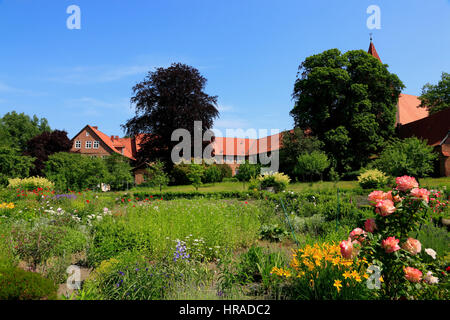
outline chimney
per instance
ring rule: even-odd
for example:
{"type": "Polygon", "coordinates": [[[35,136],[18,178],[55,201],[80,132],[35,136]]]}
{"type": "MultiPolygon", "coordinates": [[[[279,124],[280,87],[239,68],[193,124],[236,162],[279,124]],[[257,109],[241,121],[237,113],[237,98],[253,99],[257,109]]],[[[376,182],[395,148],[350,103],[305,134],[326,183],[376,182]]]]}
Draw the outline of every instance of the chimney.
{"type": "Polygon", "coordinates": [[[94,129],[98,130],[98,126],[93,126],[94,129]]]}
{"type": "Polygon", "coordinates": [[[114,136],[109,137],[111,138],[111,141],[114,141],[114,136]]]}
{"type": "Polygon", "coordinates": [[[115,136],[115,140],[119,140],[119,136],[115,136]]]}

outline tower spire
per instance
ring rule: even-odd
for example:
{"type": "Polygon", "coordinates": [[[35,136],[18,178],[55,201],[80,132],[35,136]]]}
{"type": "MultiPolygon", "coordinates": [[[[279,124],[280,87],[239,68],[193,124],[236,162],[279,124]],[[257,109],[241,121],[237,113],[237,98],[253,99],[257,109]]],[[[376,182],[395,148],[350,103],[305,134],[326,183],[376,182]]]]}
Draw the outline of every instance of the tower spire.
{"type": "Polygon", "coordinates": [[[373,43],[372,33],[370,33],[370,43],[368,51],[369,54],[376,58],[381,62],[381,60],[377,52],[373,43]]]}

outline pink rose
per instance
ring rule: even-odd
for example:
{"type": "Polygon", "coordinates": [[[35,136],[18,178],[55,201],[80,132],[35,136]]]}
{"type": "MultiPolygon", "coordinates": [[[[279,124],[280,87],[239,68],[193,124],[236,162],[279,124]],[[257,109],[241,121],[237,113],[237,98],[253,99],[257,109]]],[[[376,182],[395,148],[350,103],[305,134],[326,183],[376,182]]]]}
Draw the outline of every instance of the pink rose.
{"type": "Polygon", "coordinates": [[[411,282],[413,282],[417,283],[421,281],[422,273],[421,271],[415,268],[410,267],[406,267],[405,269],[404,267],[405,277],[405,278],[411,282]]]}
{"type": "Polygon", "coordinates": [[[364,234],[366,233],[363,229],[359,228],[355,228],[352,232],[351,231],[349,237],[350,235],[351,240],[362,240],[364,239],[366,235],[364,234]]]}
{"type": "Polygon", "coordinates": [[[430,191],[426,190],[428,189],[420,188],[413,188],[410,193],[411,193],[412,196],[417,199],[421,199],[427,202],[428,204],[429,200],[430,191]]]}
{"type": "Polygon", "coordinates": [[[401,249],[399,245],[398,246],[399,240],[400,239],[395,239],[395,237],[388,237],[388,238],[382,241],[382,247],[385,249],[386,253],[391,253],[401,249]]]}
{"type": "Polygon", "coordinates": [[[376,190],[372,192],[368,195],[368,200],[374,205],[379,201],[386,200],[386,196],[387,194],[385,192],[377,190],[376,190]]]}
{"type": "Polygon", "coordinates": [[[364,227],[367,232],[369,232],[373,233],[376,228],[377,230],[376,222],[375,224],[375,219],[371,218],[373,219],[367,219],[364,224],[364,227]]]}
{"type": "Polygon", "coordinates": [[[360,243],[356,240],[352,241],[349,237],[348,240],[344,240],[339,244],[341,251],[341,253],[344,258],[349,259],[355,258],[358,254],[360,250],[359,245],[360,247],[360,243]]]}
{"type": "Polygon", "coordinates": [[[418,183],[414,177],[406,176],[398,177],[396,178],[397,190],[403,191],[405,192],[411,189],[416,188],[419,186],[418,183]]]}
{"type": "Polygon", "coordinates": [[[378,201],[376,205],[376,212],[382,215],[383,216],[387,216],[392,214],[396,209],[394,205],[393,201],[389,200],[381,200],[383,201],[378,201]]]}
{"type": "Polygon", "coordinates": [[[413,255],[415,255],[421,251],[421,245],[420,241],[417,240],[412,238],[408,238],[406,242],[402,244],[402,248],[407,251],[413,255]]]}
{"type": "Polygon", "coordinates": [[[390,200],[394,202],[398,202],[402,200],[400,196],[398,194],[394,196],[392,195],[392,191],[390,191],[386,193],[386,199],[390,200]]]}

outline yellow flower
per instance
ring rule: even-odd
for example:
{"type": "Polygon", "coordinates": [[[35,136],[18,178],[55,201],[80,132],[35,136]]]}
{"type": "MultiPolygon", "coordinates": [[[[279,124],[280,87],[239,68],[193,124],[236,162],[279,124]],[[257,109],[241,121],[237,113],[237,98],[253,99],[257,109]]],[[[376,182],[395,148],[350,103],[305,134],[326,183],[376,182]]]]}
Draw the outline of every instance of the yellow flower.
{"type": "Polygon", "coordinates": [[[335,286],[339,294],[340,291],[341,286],[342,288],[342,282],[339,280],[335,280],[333,286],[335,286]]]}
{"type": "Polygon", "coordinates": [[[366,273],[362,276],[366,279],[370,278],[369,277],[369,274],[366,273]]]}
{"type": "Polygon", "coordinates": [[[344,278],[346,279],[351,277],[351,273],[348,271],[347,271],[343,273],[344,278]]]}
{"type": "Polygon", "coordinates": [[[353,270],[351,274],[352,277],[356,279],[358,276],[359,278],[359,275],[357,271],[355,270],[353,270]]]}

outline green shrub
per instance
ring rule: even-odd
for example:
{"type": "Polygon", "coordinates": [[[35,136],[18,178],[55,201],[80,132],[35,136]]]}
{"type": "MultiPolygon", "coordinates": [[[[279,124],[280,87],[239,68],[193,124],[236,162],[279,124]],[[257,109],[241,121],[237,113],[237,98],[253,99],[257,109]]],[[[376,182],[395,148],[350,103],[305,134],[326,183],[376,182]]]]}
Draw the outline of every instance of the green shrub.
{"type": "Polygon", "coordinates": [[[44,173],[47,178],[55,183],[55,189],[62,191],[71,190],[81,191],[81,190],[97,188],[102,183],[108,183],[111,177],[105,162],[101,157],[89,157],[84,155],[72,153],[61,152],[49,156],[49,159],[45,163],[44,173]]]}
{"type": "Polygon", "coordinates": [[[221,175],[222,181],[226,181],[223,179],[227,179],[232,178],[232,171],[231,167],[227,164],[223,163],[224,164],[216,164],[217,168],[221,171],[221,175]]]}
{"type": "Polygon", "coordinates": [[[108,181],[102,181],[109,184],[113,190],[124,190],[129,182],[129,184],[133,183],[132,168],[129,159],[119,154],[115,153],[104,159],[105,164],[108,171],[109,172],[108,181]]]}
{"type": "Polygon", "coordinates": [[[260,231],[260,239],[265,240],[267,240],[277,242],[281,241],[282,239],[288,235],[288,232],[282,227],[276,224],[272,224],[274,225],[262,225],[260,231]]]}
{"type": "Polygon", "coordinates": [[[203,182],[206,183],[212,183],[221,182],[223,177],[222,178],[222,173],[218,166],[214,164],[213,165],[207,166],[204,172],[203,177],[203,182]]]}
{"type": "Polygon", "coordinates": [[[248,249],[248,251],[240,255],[236,267],[236,279],[240,284],[261,283],[264,290],[269,290],[274,287],[275,279],[271,274],[272,269],[275,267],[280,267],[287,263],[287,258],[279,252],[270,252],[269,250],[265,250],[261,247],[253,246],[248,249]]]}
{"type": "Polygon", "coordinates": [[[193,163],[191,165],[190,163],[189,173],[188,171],[187,176],[189,180],[198,192],[198,188],[202,185],[202,179],[204,175],[205,169],[202,165],[193,163]]]}
{"type": "Polygon", "coordinates": [[[171,178],[171,184],[176,185],[188,185],[191,183],[188,177],[188,174],[190,170],[190,164],[181,163],[180,164],[174,165],[173,169],[172,169],[170,174],[171,178]]]}
{"type": "Polygon", "coordinates": [[[413,176],[417,178],[425,177],[433,172],[434,168],[434,163],[437,158],[437,154],[433,152],[433,147],[428,145],[425,141],[413,137],[402,140],[396,140],[390,144],[383,150],[378,159],[374,161],[374,166],[384,172],[394,177],[397,177],[405,175],[413,176]]]}
{"type": "MultiPolygon", "coordinates": [[[[290,180],[289,176],[279,172],[274,172],[276,173],[269,173],[262,175],[257,178],[258,181],[259,179],[260,189],[265,190],[269,188],[273,188],[275,192],[279,192],[283,191],[288,187],[290,180]]],[[[253,186],[252,184],[251,187],[253,186]]]]}
{"type": "Polygon", "coordinates": [[[358,179],[359,185],[364,189],[370,189],[383,188],[387,185],[388,179],[388,177],[382,172],[377,169],[371,169],[373,170],[369,170],[365,171],[359,175],[357,179],[358,179]]]}
{"type": "Polygon", "coordinates": [[[0,269],[0,300],[51,300],[56,299],[56,293],[57,289],[55,285],[52,281],[41,276],[40,274],[32,272],[28,272],[18,268],[8,268],[4,269],[0,269]]]}
{"type": "Polygon", "coordinates": [[[327,156],[324,152],[320,151],[313,151],[310,153],[304,153],[299,156],[297,160],[297,163],[294,169],[295,173],[303,177],[304,180],[308,179],[312,181],[315,177],[320,177],[320,180],[322,180],[323,174],[328,167],[330,166],[330,162],[327,156]]]}
{"type": "Polygon", "coordinates": [[[227,178],[229,177],[224,177],[226,178],[223,178],[222,182],[239,182],[239,180],[237,178],[233,177],[227,178]]]}
{"type": "Polygon", "coordinates": [[[55,186],[54,183],[45,178],[41,177],[28,177],[30,178],[26,178],[20,179],[21,178],[9,179],[8,182],[8,186],[9,188],[18,189],[29,191],[31,191],[40,188],[48,190],[52,190],[55,186]]]}
{"type": "Polygon", "coordinates": [[[244,182],[249,181],[253,178],[256,178],[260,173],[260,165],[258,164],[250,164],[248,160],[246,162],[240,165],[235,176],[238,180],[244,182]]]}

